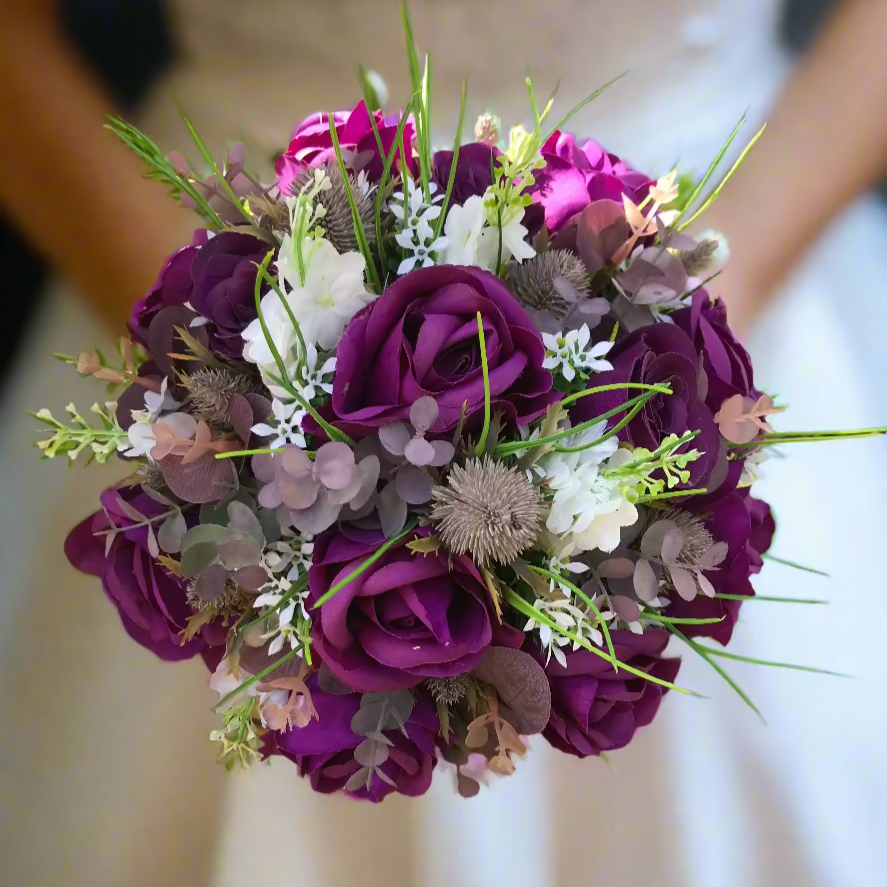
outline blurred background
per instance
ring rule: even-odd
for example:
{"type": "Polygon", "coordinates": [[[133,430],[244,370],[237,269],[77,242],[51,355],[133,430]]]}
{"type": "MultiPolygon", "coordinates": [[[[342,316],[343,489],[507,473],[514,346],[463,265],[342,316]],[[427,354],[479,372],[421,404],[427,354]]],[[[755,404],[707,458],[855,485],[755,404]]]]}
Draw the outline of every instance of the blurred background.
{"type": "MultiPolygon", "coordinates": [[[[731,671],[768,718],[764,727],[703,662],[685,661],[683,682],[711,699],[668,697],[656,722],[607,764],[557,756],[539,740],[516,774],[465,803],[442,773],[419,802],[393,796],[380,808],[313,794],[286,760],[228,776],[213,763],[211,696],[201,661],[166,666],[127,638],[96,582],[70,569],[61,548],[67,530],[93,509],[100,490],[126,473],[117,465],[73,471],[39,462],[29,409],[91,403],[98,393],[49,354],[110,344],[136,298],[149,289],[167,254],[186,241],[192,224],[100,128],[104,112],[121,109],[164,149],[190,149],[177,109],[184,108],[219,157],[228,140],[243,140],[252,166],[268,171],[296,123],[314,110],[351,107],[358,97],[357,60],[382,74],[396,107],[409,91],[397,0],[65,0],[4,0],[0,12],[0,340],[0,873],[8,887],[297,885],[307,887],[398,885],[668,887],[875,887],[883,882],[883,843],[887,836],[887,715],[879,662],[882,582],[874,555],[882,551],[887,477],[882,440],[799,446],[763,466],[759,495],[772,503],[779,523],[774,554],[827,571],[830,580],[770,563],[755,584],[760,594],[830,599],[831,607],[748,604],[735,637],[735,652],[851,673],[849,680],[738,664],[731,671]]],[[[887,167],[887,12],[883,0],[637,0],[615,3],[598,0],[412,0],[416,39],[435,56],[435,141],[445,146],[454,136],[462,78],[469,78],[468,121],[489,108],[509,127],[529,117],[523,78],[529,70],[541,96],[560,82],[558,107],[565,109],[623,70],[630,73],[572,124],[650,174],[705,170],[744,110],[750,114],[743,144],[768,117],[769,132],[705,221],[729,236],[734,265],[717,283],[752,350],[759,385],[790,405],[779,429],[866,428],[886,422],[887,212],[876,188],[887,167]]]]}

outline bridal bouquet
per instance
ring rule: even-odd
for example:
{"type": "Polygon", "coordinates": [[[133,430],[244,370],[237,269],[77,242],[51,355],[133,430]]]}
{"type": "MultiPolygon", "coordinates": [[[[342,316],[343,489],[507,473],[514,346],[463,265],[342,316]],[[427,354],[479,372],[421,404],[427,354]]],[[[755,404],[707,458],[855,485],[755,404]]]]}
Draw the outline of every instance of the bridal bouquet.
{"type": "Polygon", "coordinates": [[[572,756],[599,756],[624,746],[654,718],[665,691],[690,692],[676,685],[681,659],[666,652],[670,640],[702,657],[750,702],[720,665],[737,619],[775,531],[770,507],[750,494],[757,467],[771,446],[818,436],[774,432],[767,421],[781,408],[755,385],[750,358],[728,328],[724,305],[707,289],[727,249],[717,234],[694,240],[686,231],[718,194],[713,177],[736,132],[702,179],[641,173],[593,141],[579,141],[553,118],[551,102],[541,108],[527,80],[533,124],[503,137],[496,117],[480,117],[471,142],[463,143],[464,105],[452,151],[432,149],[430,67],[422,70],[407,26],[414,95],[400,115],[378,111],[373,77],[364,77],[367,99],[350,111],[314,115],[298,126],[269,186],[256,178],[236,145],[220,167],[189,122],[201,162],[165,154],[122,120],[109,124],[175,196],[201,214],[205,225],[169,262],[133,317],[113,360],[97,351],[61,358],[118,393],[114,401],[95,405],[91,421],[70,404],[66,422],[39,410],[50,436],[38,444],[45,457],[122,458],[129,477],[102,495],[99,510],[72,531],[65,546],[72,565],[98,577],[132,639],[167,661],[202,656],[219,699],[218,759],[228,767],[273,755],[288,757],[321,793],[341,791],[372,800],[427,791],[436,765],[454,770],[460,794],[471,797],[492,775],[511,775],[535,733],[572,756]]]}

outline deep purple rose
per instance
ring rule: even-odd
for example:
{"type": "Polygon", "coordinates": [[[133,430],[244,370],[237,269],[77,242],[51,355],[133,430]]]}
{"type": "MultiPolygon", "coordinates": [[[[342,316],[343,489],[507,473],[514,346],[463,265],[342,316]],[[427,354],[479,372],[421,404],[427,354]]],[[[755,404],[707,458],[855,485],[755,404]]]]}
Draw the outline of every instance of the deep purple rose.
{"type": "Polygon", "coordinates": [[[256,265],[261,263],[270,249],[270,245],[248,233],[224,232],[214,237],[198,251],[191,267],[193,286],[190,303],[196,312],[210,321],[209,334],[211,347],[233,357],[242,356],[243,342],[240,334],[257,316],[255,304],[256,265]]]}
{"type": "Polygon", "coordinates": [[[214,625],[206,626],[198,637],[182,644],[180,635],[193,613],[186,599],[186,582],[166,570],[149,554],[147,527],[126,529],[136,523],[121,505],[121,499],[146,517],[156,516],[167,509],[136,487],[105,490],[100,499],[105,510],[98,512],[75,527],[65,541],[65,552],[71,564],[83,572],[100,577],[106,594],[117,608],[125,629],[133,639],[162,659],[168,661],[188,659],[202,652],[208,644],[224,644],[226,630],[214,625]],[[121,531],[116,534],[106,555],[105,550],[106,536],[96,534],[109,528],[108,514],[121,531]]]}
{"type": "MultiPolygon", "coordinates": [[[[450,205],[462,205],[470,196],[482,196],[493,183],[493,163],[499,152],[489,145],[482,143],[473,143],[460,146],[450,205]]],[[[433,160],[433,177],[443,193],[447,189],[452,167],[453,151],[447,150],[435,153],[433,160]]]]}
{"type": "Polygon", "coordinates": [[[358,438],[394,421],[408,419],[410,406],[425,394],[435,398],[440,412],[432,432],[440,434],[456,427],[466,402],[468,417],[483,409],[484,401],[483,375],[476,314],[482,314],[493,410],[504,410],[507,420],[523,425],[542,415],[556,397],[550,372],[542,368],[546,348],[530,318],[498,277],[481,269],[456,266],[437,266],[416,271],[397,280],[375,301],[353,318],[340,344],[331,406],[340,428],[358,438]]]}
{"type": "MultiPolygon", "coordinates": [[[[671,384],[672,395],[656,394],[620,433],[620,439],[633,445],[655,450],[666,436],[673,434],[680,436],[689,431],[701,432],[686,449],[698,449],[702,456],[688,466],[691,473],[691,486],[698,488],[705,486],[716,466],[722,444],[712,414],[699,393],[699,358],[688,336],[674,325],[659,323],[638,329],[617,342],[607,357],[615,369],[594,376],[588,387],[595,387],[622,383],[671,384]]],[[[581,398],[571,412],[571,419],[574,425],[591,419],[625,403],[628,399],[641,393],[637,390],[622,389],[581,398]]],[[[610,420],[611,427],[625,415],[621,414],[610,420]]]]}
{"type": "MultiPolygon", "coordinates": [[[[354,756],[354,751],[365,738],[351,731],[351,720],[360,708],[361,698],[360,694],[332,695],[320,690],[315,676],[306,681],[320,720],[313,719],[303,728],[296,727],[273,734],[279,753],[296,762],[302,775],[309,776],[313,790],[323,793],[331,793],[341,790],[360,766],[354,756]]],[[[352,793],[353,797],[379,802],[393,792],[411,796],[422,795],[429,789],[436,760],[435,737],[440,728],[435,706],[426,693],[416,698],[413,710],[406,724],[406,736],[399,730],[389,730],[384,734],[391,744],[388,748],[388,758],[381,766],[381,770],[395,784],[391,786],[374,774],[369,791],[364,787],[352,793]]]]}
{"type": "MultiPolygon", "coordinates": [[[[375,184],[381,179],[385,161],[395,141],[400,117],[387,117],[381,112],[374,113],[384,153],[380,152],[373,129],[370,114],[363,100],[351,111],[336,112],[332,115],[341,149],[352,168],[365,170],[370,181],[375,184]]],[[[277,161],[276,166],[279,187],[282,193],[289,194],[298,175],[306,166],[315,167],[328,163],[336,164],[337,160],[330,132],[330,114],[317,113],[303,121],[296,129],[288,149],[277,161]]],[[[416,134],[411,120],[405,126],[403,136],[409,162],[412,167],[412,145],[416,134]]],[[[399,156],[394,165],[401,163],[399,156]]]]}
{"type": "MultiPolygon", "coordinates": [[[[761,556],[769,547],[775,527],[767,505],[752,498],[743,490],[735,490],[712,504],[700,504],[689,498],[680,505],[682,509],[695,514],[703,520],[706,528],[716,542],[726,542],[728,546],[727,556],[717,569],[704,571],[716,593],[751,597],[755,594],[749,577],[761,569],[761,556]]],[[[698,594],[690,603],[677,595],[671,595],[666,614],[670,617],[702,619],[721,619],[716,623],[681,626],[683,633],[691,637],[710,637],[725,645],[729,643],[738,617],[742,601],[706,597],[698,594]]]]}
{"type": "MultiPolygon", "coordinates": [[[[655,716],[666,688],[620,669],[617,674],[607,661],[587,650],[566,653],[567,668],[551,659],[545,669],[551,685],[552,707],[549,722],[543,734],[550,744],[561,751],[581,757],[596,755],[626,746],[632,739],[637,729],[650,723],[655,716]]],[[[641,636],[625,631],[611,632],[615,653],[620,661],[662,680],[673,683],[680,667],[680,658],[661,658],[670,636],[666,631],[647,630],[641,636]]]]}
{"type": "Polygon", "coordinates": [[[536,182],[531,191],[536,201],[544,207],[546,224],[550,232],[556,233],[573,217],[591,204],[601,200],[610,200],[622,207],[622,196],[627,195],[636,205],[642,201],[652,181],[644,174],[636,171],[615,155],[608,153],[596,142],[591,140],[579,145],[573,135],[556,131],[544,145],[541,152],[547,166],[535,173],[536,182]]]}
{"type": "MultiPolygon", "coordinates": [[[[478,570],[466,556],[451,558],[444,554],[414,555],[404,543],[384,555],[324,605],[314,619],[312,637],[317,653],[341,682],[361,693],[385,692],[417,686],[427,677],[447,677],[465,673],[478,663],[492,640],[489,594],[478,570]]],[[[317,539],[310,575],[310,599],[312,603],[361,566],[386,541],[380,531],[349,532],[349,537],[333,530],[317,539]]]]}
{"type": "Polygon", "coordinates": [[[672,318],[677,326],[689,335],[702,359],[708,387],[706,401],[713,414],[717,412],[725,400],[737,394],[756,399],[761,395],[754,387],[752,363],[748,353],[732,332],[728,324],[726,306],[722,300],[713,303],[708,294],[703,289],[694,295],[691,306],[674,312],[672,318]]]}
{"type": "Polygon", "coordinates": [[[193,290],[192,265],[200,249],[209,239],[206,231],[200,230],[195,232],[192,244],[183,248],[171,256],[159,277],[154,289],[143,299],[136,304],[129,325],[129,329],[133,340],[147,347],[148,343],[148,330],[154,317],[164,308],[182,306],[191,299],[193,290]]]}

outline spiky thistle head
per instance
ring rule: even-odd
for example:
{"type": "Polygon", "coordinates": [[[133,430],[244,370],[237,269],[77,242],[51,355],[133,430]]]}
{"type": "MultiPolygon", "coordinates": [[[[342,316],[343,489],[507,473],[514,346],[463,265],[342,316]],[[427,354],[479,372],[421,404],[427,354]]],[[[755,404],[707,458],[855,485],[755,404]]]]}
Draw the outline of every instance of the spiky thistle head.
{"type": "Polygon", "coordinates": [[[527,261],[512,266],[509,275],[509,282],[516,298],[525,306],[533,309],[546,311],[559,319],[565,315],[569,307],[570,301],[564,291],[566,287],[575,291],[577,300],[587,296],[589,287],[587,271],[581,259],[567,250],[551,250],[540,253],[527,261]]]}
{"type": "Polygon", "coordinates": [[[167,486],[163,473],[159,465],[156,462],[150,461],[139,467],[137,474],[139,481],[143,487],[147,487],[156,491],[163,491],[167,486]]]}
{"type": "Polygon", "coordinates": [[[456,466],[449,473],[446,484],[435,486],[432,491],[433,507],[431,518],[445,547],[454,554],[469,554],[480,567],[491,563],[508,564],[533,545],[537,538],[544,512],[544,506],[536,489],[520,470],[485,457],[468,461],[464,467],[456,466]]]}
{"type": "Polygon", "coordinates": [[[205,368],[195,372],[184,380],[184,385],[188,389],[190,403],[195,413],[214,427],[224,427],[229,421],[229,411],[231,398],[235,394],[261,393],[263,388],[258,377],[252,374],[225,368],[205,368]]]}
{"type": "Polygon", "coordinates": [[[479,116],[475,126],[475,137],[477,142],[494,147],[498,145],[501,137],[501,123],[500,119],[491,113],[487,112],[479,116]]]}
{"type": "Polygon", "coordinates": [[[454,677],[440,678],[429,678],[424,682],[437,704],[449,706],[453,705],[465,697],[469,688],[469,678],[466,674],[454,677]]]}
{"type": "MultiPolygon", "coordinates": [[[[316,199],[324,208],[326,213],[320,224],[325,229],[325,237],[339,253],[358,251],[359,247],[354,225],[354,219],[349,201],[343,173],[338,164],[328,163],[323,166],[331,187],[321,192],[316,199]]],[[[356,177],[349,173],[348,179],[368,245],[372,247],[375,243],[375,201],[368,190],[361,187],[356,177]]],[[[315,169],[307,168],[300,173],[293,186],[293,194],[299,195],[306,186],[310,187],[315,179],[315,169]]]]}

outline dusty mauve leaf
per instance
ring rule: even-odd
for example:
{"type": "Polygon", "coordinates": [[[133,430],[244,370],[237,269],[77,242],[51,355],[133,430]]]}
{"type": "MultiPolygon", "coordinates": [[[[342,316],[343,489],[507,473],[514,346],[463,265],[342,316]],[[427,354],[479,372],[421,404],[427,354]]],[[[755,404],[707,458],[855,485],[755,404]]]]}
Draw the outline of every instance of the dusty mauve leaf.
{"type": "Polygon", "coordinates": [[[377,508],[384,536],[389,539],[397,535],[403,528],[407,520],[408,507],[397,491],[395,481],[391,480],[378,495],[377,508]]]}
{"type": "Polygon", "coordinates": [[[395,476],[396,489],[399,495],[407,504],[418,505],[425,504],[431,500],[433,483],[430,477],[419,468],[413,465],[400,466],[395,476]]]}
{"type": "Polygon", "coordinates": [[[206,569],[197,577],[194,588],[195,593],[199,599],[205,603],[213,603],[225,592],[227,581],[227,570],[219,564],[215,564],[206,569]]]}
{"type": "Polygon", "coordinates": [[[459,795],[464,798],[471,798],[476,796],[480,790],[480,784],[476,781],[467,776],[460,771],[457,771],[457,787],[459,795]]]}
{"type": "Polygon", "coordinates": [[[697,594],[697,588],[693,574],[686,570],[676,567],[671,567],[669,571],[671,580],[676,590],[682,599],[689,601],[694,600],[697,594]]]}
{"type": "Polygon", "coordinates": [[[429,465],[435,458],[435,450],[431,443],[423,437],[414,437],[409,441],[404,450],[404,456],[412,465],[421,466],[429,465]]]}
{"type": "Polygon", "coordinates": [[[638,597],[643,601],[647,602],[651,601],[656,597],[658,590],[658,585],[655,573],[651,564],[646,559],[640,559],[635,566],[633,581],[635,591],[638,597]]]}
{"type": "Polygon", "coordinates": [[[666,534],[677,527],[673,521],[667,520],[659,520],[650,525],[643,535],[640,546],[642,555],[646,558],[660,558],[666,534]]]}
{"type": "Polygon", "coordinates": [[[157,535],[157,540],[160,547],[163,551],[171,554],[180,552],[183,538],[187,530],[187,525],[184,517],[179,510],[176,513],[169,516],[160,526],[157,535]]]}
{"type": "Polygon", "coordinates": [[[257,592],[270,582],[268,575],[264,568],[260,566],[249,566],[236,570],[232,575],[233,579],[238,585],[247,590],[257,592]]]}
{"type": "Polygon", "coordinates": [[[611,558],[600,563],[596,569],[598,573],[602,578],[609,579],[623,579],[630,578],[634,572],[634,564],[630,559],[622,557],[611,558]]]}
{"type": "Polygon", "coordinates": [[[484,682],[494,687],[498,696],[514,713],[514,726],[521,735],[531,735],[542,732],[548,724],[551,710],[551,687],[543,669],[533,657],[517,649],[502,647],[491,647],[473,673],[484,682]]]}
{"type": "Polygon", "coordinates": [[[698,573],[696,577],[700,589],[704,595],[710,598],[714,598],[716,594],[716,590],[708,579],[703,573],[698,573]]]}
{"type": "Polygon", "coordinates": [[[661,558],[667,563],[674,563],[682,550],[685,539],[685,534],[675,526],[665,534],[662,545],[662,551],[661,558]]]}
{"type": "Polygon", "coordinates": [[[155,534],[153,526],[148,523],[147,530],[147,542],[150,555],[155,558],[160,555],[160,549],[155,534]]]}
{"type": "Polygon", "coordinates": [[[135,522],[139,523],[147,519],[146,517],[132,505],[121,496],[119,494],[116,498],[116,502],[121,511],[129,518],[135,522]]]}
{"type": "Polygon", "coordinates": [[[610,598],[611,607],[618,617],[626,622],[635,622],[639,620],[641,615],[638,604],[630,598],[620,595],[615,595],[610,598]]]}
{"type": "Polygon", "coordinates": [[[378,433],[378,437],[384,448],[393,455],[398,456],[403,456],[406,447],[412,437],[410,430],[405,423],[397,421],[379,429],[378,433]]]}
{"type": "Polygon", "coordinates": [[[253,510],[242,502],[234,500],[227,506],[228,520],[228,526],[232,529],[248,535],[257,541],[260,545],[264,545],[265,539],[261,523],[253,510]]]}
{"type": "Polygon", "coordinates": [[[726,542],[720,541],[713,544],[702,556],[699,562],[699,566],[703,569],[712,569],[720,565],[725,559],[729,549],[726,542]]]}
{"type": "Polygon", "coordinates": [[[410,421],[417,433],[423,434],[432,428],[438,417],[439,411],[438,405],[434,398],[426,395],[417,399],[412,405],[409,412],[409,417],[410,421]]]}
{"type": "Polygon", "coordinates": [[[190,465],[183,465],[181,457],[170,455],[158,462],[167,485],[174,494],[184,501],[199,504],[216,501],[228,495],[237,488],[238,480],[236,471],[230,460],[216,460],[213,453],[206,453],[190,465]]]}

